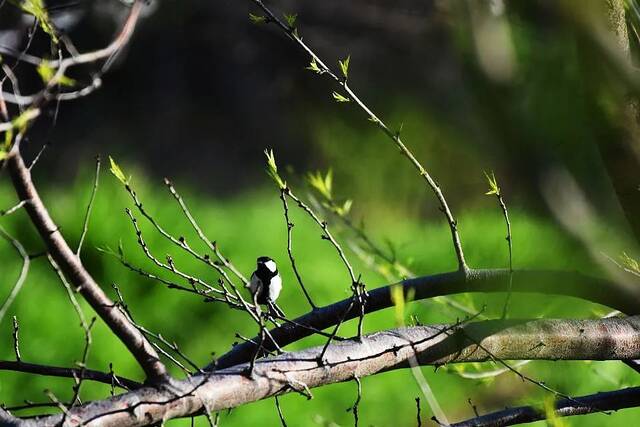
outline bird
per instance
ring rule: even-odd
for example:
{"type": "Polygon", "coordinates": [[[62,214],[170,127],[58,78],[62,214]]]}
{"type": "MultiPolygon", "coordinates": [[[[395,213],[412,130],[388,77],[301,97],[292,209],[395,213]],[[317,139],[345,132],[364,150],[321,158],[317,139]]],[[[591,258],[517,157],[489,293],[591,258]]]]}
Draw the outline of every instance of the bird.
{"type": "Polygon", "coordinates": [[[259,256],[256,262],[257,266],[251,277],[250,281],[247,286],[253,297],[255,303],[268,306],[270,310],[281,316],[285,316],[283,312],[275,303],[278,298],[282,289],[282,280],[278,272],[277,266],[274,260],[267,256],[259,256]]]}

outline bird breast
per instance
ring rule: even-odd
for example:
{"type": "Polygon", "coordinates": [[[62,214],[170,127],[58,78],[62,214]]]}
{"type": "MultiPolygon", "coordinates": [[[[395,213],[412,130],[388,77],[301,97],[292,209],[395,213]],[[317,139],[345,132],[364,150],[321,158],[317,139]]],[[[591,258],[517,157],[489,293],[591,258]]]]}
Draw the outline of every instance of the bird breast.
{"type": "Polygon", "coordinates": [[[269,288],[269,299],[274,302],[276,301],[279,296],[280,293],[282,288],[282,281],[280,275],[275,275],[271,280],[269,288]]]}

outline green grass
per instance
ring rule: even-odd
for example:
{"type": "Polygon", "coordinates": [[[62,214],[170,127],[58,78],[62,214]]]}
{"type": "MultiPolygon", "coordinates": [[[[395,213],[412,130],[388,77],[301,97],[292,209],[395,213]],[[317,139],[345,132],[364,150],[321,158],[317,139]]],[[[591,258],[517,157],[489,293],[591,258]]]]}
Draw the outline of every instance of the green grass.
{"type": "MultiPolygon", "coordinates": [[[[117,283],[138,322],[174,341],[201,366],[211,361],[211,353],[222,354],[233,344],[235,331],[250,337],[257,331],[245,314],[163,287],[128,271],[112,258],[97,251],[96,247],[116,247],[121,239],[127,258],[147,270],[157,272],[136,244],[132,226],[123,209],[132,205],[125,191],[108,174],[103,175],[83,255],[84,262],[108,294],[116,298],[110,284],[117,283]]],[[[285,285],[280,303],[289,316],[302,315],[308,308],[294,278],[286,255],[286,231],[277,190],[268,188],[227,200],[217,200],[179,188],[205,231],[247,276],[253,271],[256,256],[269,255],[277,260],[285,285]]],[[[27,282],[9,313],[20,318],[21,353],[25,361],[71,366],[79,359],[84,337],[63,288],[42,257],[34,260],[27,282]]],[[[455,260],[447,227],[439,217],[416,219],[380,210],[367,216],[367,227],[376,239],[393,241],[400,257],[419,275],[454,270],[455,260]]],[[[465,380],[455,373],[455,369],[422,369],[451,421],[473,415],[468,398],[482,411],[543,400],[545,392],[508,374],[486,381],[465,380]]],[[[590,259],[579,246],[548,221],[512,207],[515,268],[537,267],[593,271],[590,259]]],[[[320,231],[303,213],[293,209],[294,248],[299,268],[314,299],[321,306],[349,296],[349,279],[333,248],[320,237],[320,231]]],[[[364,379],[360,411],[361,425],[415,425],[415,398],[421,394],[409,371],[402,370],[364,379]]],[[[574,394],[589,393],[638,383],[634,376],[618,362],[534,362],[523,368],[524,372],[562,392],[574,394]]],[[[486,207],[458,215],[467,259],[473,267],[500,267],[508,265],[504,226],[500,212],[488,197],[486,207]]],[[[281,403],[289,425],[353,425],[352,414],[347,412],[357,395],[354,382],[315,389],[311,402],[298,395],[283,396],[281,403]]],[[[82,174],[69,189],[47,188],[43,195],[69,243],[77,243],[92,178],[82,174]]],[[[199,249],[203,249],[173,199],[160,182],[148,183],[135,172],[133,182],[147,209],[171,234],[182,236],[199,249]]],[[[10,406],[23,400],[46,401],[45,388],[62,400],[70,399],[72,381],[0,372],[0,400],[10,406]]],[[[537,295],[514,295],[512,313],[521,316],[566,316],[593,317],[603,309],[574,299],[537,295]]],[[[89,358],[89,367],[106,371],[110,362],[118,374],[140,379],[142,374],[126,351],[98,319],[93,330],[94,341],[89,358]]],[[[275,425],[279,423],[272,398],[222,414],[223,426],[275,425]]],[[[173,255],[177,265],[204,279],[215,280],[215,272],[183,255],[141,219],[145,239],[156,256],[173,255]]],[[[0,224],[24,242],[31,254],[43,250],[23,212],[0,220],[0,224]]],[[[408,311],[424,322],[450,322],[462,315],[439,303],[414,302],[408,311]]],[[[3,300],[21,264],[8,245],[0,241],[0,262],[3,286],[0,296],[3,300]]],[[[640,410],[629,410],[610,415],[593,415],[573,423],[586,426],[627,424],[640,414],[640,410]]],[[[463,295],[456,298],[478,308],[486,304],[488,313],[499,314],[504,296],[496,295],[463,295]]],[[[368,332],[395,326],[392,309],[367,316],[365,327],[368,332]]],[[[0,359],[13,359],[9,316],[0,325],[0,359]]],[[[366,268],[349,252],[356,271],[371,289],[385,284],[384,280],[366,268]]],[[[84,400],[105,397],[109,387],[86,383],[83,387],[84,400]]],[[[6,185],[0,187],[0,207],[10,206],[16,200],[6,185]]],[[[290,350],[324,342],[312,337],[290,346],[290,350]]],[[[355,322],[349,322],[341,332],[347,335],[354,332],[355,322]]],[[[465,370],[496,368],[488,365],[467,365],[465,370]]],[[[423,404],[424,420],[432,415],[423,404]]],[[[362,215],[356,199],[356,217],[362,215]]],[[[93,313],[83,301],[86,313],[93,313]]]]}

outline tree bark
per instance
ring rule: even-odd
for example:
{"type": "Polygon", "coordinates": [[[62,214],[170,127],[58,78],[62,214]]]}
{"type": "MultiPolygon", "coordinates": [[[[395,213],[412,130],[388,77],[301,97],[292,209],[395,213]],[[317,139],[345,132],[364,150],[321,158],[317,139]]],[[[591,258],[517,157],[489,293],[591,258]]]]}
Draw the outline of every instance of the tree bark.
{"type": "Polygon", "coordinates": [[[322,346],[256,361],[253,375],[248,376],[247,363],[222,370],[195,375],[159,388],[147,387],[107,399],[68,409],[67,413],[22,421],[22,427],[53,425],[75,426],[79,424],[120,427],[148,425],[175,418],[232,408],[276,395],[294,391],[307,393],[314,387],[350,380],[387,371],[409,367],[409,360],[415,357],[420,365],[438,365],[449,363],[518,359],[580,360],[584,359],[601,360],[640,358],[640,316],[625,318],[612,318],[596,320],[523,320],[485,321],[466,324],[423,326],[396,329],[364,336],[361,341],[354,340],[335,343],[329,347],[322,362],[317,359],[322,351],[322,346]]]}

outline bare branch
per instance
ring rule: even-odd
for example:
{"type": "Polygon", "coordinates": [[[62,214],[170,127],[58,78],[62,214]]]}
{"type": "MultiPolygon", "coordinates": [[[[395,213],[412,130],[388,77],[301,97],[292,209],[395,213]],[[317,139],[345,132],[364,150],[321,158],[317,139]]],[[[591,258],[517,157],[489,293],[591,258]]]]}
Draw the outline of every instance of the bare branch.
{"type": "Polygon", "coordinates": [[[75,287],[110,328],[123,342],[141,366],[150,381],[158,381],[166,379],[167,373],[156,352],[142,333],[135,328],[108,297],[87,271],[78,257],[74,254],[51,217],[39,195],[32,181],[30,172],[25,165],[17,147],[13,148],[7,160],[8,168],[17,194],[20,200],[27,201],[25,208],[32,222],[38,231],[49,252],[71,284],[75,287]]]}
{"type": "Polygon", "coordinates": [[[9,242],[15,249],[21,257],[23,261],[22,268],[20,273],[9,295],[0,308],[0,323],[1,323],[5,315],[20,291],[26,279],[29,270],[30,262],[29,256],[25,249],[19,241],[10,235],[0,226],[0,236],[9,242]]]}
{"type": "MultiPolygon", "coordinates": [[[[595,412],[608,411],[640,406],[640,387],[632,387],[623,389],[566,399],[561,399],[556,402],[556,415],[561,417],[587,414],[595,412]]],[[[453,424],[449,427],[475,427],[506,426],[533,422],[547,418],[545,412],[533,406],[521,406],[491,413],[453,424]]]]}
{"type": "Polygon", "coordinates": [[[29,363],[22,361],[0,361],[0,370],[15,371],[45,376],[84,379],[98,382],[110,385],[113,384],[124,389],[134,390],[143,386],[139,382],[119,376],[90,369],[74,368],[70,368],[37,364],[29,363]]]}
{"type": "Polygon", "coordinates": [[[17,203],[17,204],[10,208],[6,210],[0,210],[0,216],[4,216],[9,215],[17,211],[23,207],[25,203],[25,201],[21,201],[17,203]]]}
{"type": "Polygon", "coordinates": [[[439,185],[405,145],[400,137],[400,132],[394,132],[357,96],[347,83],[347,75],[343,72],[344,78],[340,77],[334,73],[310,47],[299,37],[297,29],[289,26],[280,19],[260,0],[252,0],[267,16],[267,21],[275,23],[288,37],[310,56],[319,73],[328,77],[343,89],[367,116],[368,120],[372,122],[386,135],[391,139],[394,144],[409,161],[427,183],[439,202],[440,208],[446,219],[449,226],[455,251],[458,261],[459,270],[467,272],[468,268],[464,255],[456,221],[443,194],[439,185]]]}
{"type": "Polygon", "coordinates": [[[7,411],[1,407],[0,408],[0,427],[20,427],[22,423],[22,421],[12,415],[7,411]]]}
{"type": "Polygon", "coordinates": [[[248,281],[229,259],[224,256],[215,242],[208,239],[189,210],[184,200],[177,191],[172,183],[169,179],[165,178],[164,182],[167,187],[180,206],[183,212],[201,240],[205,243],[210,250],[212,250],[220,262],[245,284],[249,282],[248,281]]]}
{"type": "MultiPolygon", "coordinates": [[[[173,381],[170,387],[157,388],[147,387],[106,400],[68,409],[69,415],[79,425],[96,422],[104,427],[113,426],[125,427],[142,424],[152,424],[174,418],[191,416],[205,410],[212,412],[235,407],[296,389],[309,389],[332,383],[348,381],[390,370],[407,368],[409,359],[415,356],[422,365],[492,360],[490,355],[479,347],[476,342],[502,360],[523,359],[540,359],[573,360],[579,358],[598,360],[640,358],[640,316],[625,318],[615,318],[592,320],[501,320],[470,323],[462,326],[454,325],[423,326],[390,330],[362,337],[362,342],[352,340],[333,344],[327,352],[324,365],[317,362],[321,347],[281,355],[256,361],[252,378],[246,376],[247,364],[218,371],[195,375],[183,381],[173,381]]],[[[61,414],[38,419],[37,424],[53,425],[63,419],[61,414]]],[[[25,421],[25,426],[36,425],[35,421],[25,421]]],[[[592,407],[590,412],[601,411],[602,407],[592,407]]]]}
{"type": "Polygon", "coordinates": [[[12,335],[14,343],[14,352],[16,357],[16,361],[20,361],[21,360],[21,356],[19,346],[19,325],[18,320],[16,316],[13,316],[13,331],[12,335]]]}
{"type": "MultiPolygon", "coordinates": [[[[625,294],[623,290],[614,283],[604,279],[597,278],[574,272],[535,270],[517,270],[512,273],[502,268],[492,270],[472,270],[465,275],[458,271],[410,279],[400,282],[403,288],[405,297],[411,293],[415,301],[439,296],[470,292],[506,292],[511,285],[513,292],[529,292],[553,295],[563,295],[572,296],[612,307],[628,314],[635,314],[640,312],[637,295],[625,294]],[[513,282],[509,279],[513,274],[513,282]]],[[[352,305],[352,297],[346,299],[313,311],[295,319],[295,324],[289,323],[272,330],[271,334],[280,346],[284,346],[310,335],[310,331],[298,325],[304,325],[322,330],[334,325],[339,321],[349,306],[345,321],[360,316],[360,310],[352,305]]],[[[374,289],[369,291],[364,312],[368,313],[394,306],[389,292],[394,284],[374,289]]],[[[248,361],[255,348],[249,341],[236,346],[217,361],[218,368],[224,368],[248,361]]],[[[265,349],[272,350],[273,345],[267,340],[264,344],[265,349]]]]}
{"type": "Polygon", "coordinates": [[[294,225],[289,216],[289,210],[286,198],[286,190],[280,190],[280,196],[283,206],[283,212],[286,224],[287,232],[287,251],[294,274],[312,310],[317,308],[303,283],[303,281],[296,265],[292,247],[293,239],[292,232],[294,225]]]}
{"type": "Polygon", "coordinates": [[[93,206],[99,183],[99,178],[101,162],[99,154],[96,158],[96,165],[95,176],[91,194],[89,202],[87,208],[83,224],[83,228],[76,252],[76,256],[80,257],[82,246],[85,238],[88,231],[89,222],[93,206]]]}

